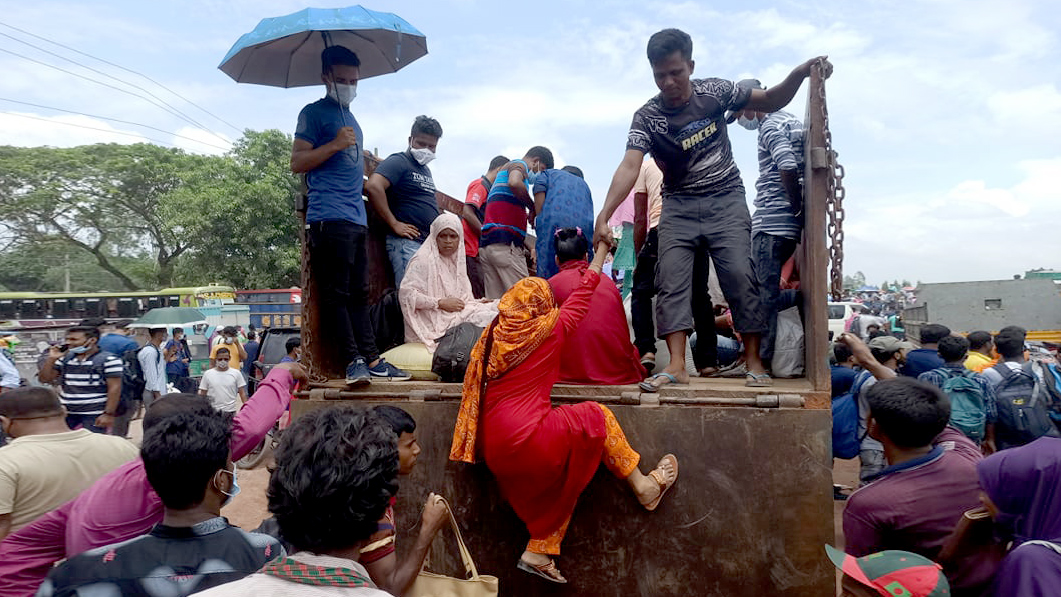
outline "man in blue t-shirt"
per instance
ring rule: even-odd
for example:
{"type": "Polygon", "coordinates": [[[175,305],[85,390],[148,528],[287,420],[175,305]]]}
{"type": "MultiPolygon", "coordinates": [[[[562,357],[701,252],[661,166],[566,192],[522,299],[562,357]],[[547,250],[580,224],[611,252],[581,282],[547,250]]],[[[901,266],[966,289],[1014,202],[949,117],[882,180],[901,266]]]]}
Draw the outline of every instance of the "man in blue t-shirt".
{"type": "Polygon", "coordinates": [[[379,357],[372,326],[368,318],[367,221],[362,195],[364,169],[362,130],[348,108],[356,93],[360,61],[355,53],[342,46],[329,46],[322,53],[322,81],[327,89],[327,96],[305,107],[299,115],[291,157],[291,168],[294,173],[305,173],[308,190],[306,213],[307,241],[320,299],[321,329],[331,336],[330,349],[341,351],[347,361],[346,380],[352,384],[366,384],[374,377],[408,380],[408,375],[379,357]]]}
{"type": "Polygon", "coordinates": [[[391,229],[386,239],[386,248],[394,273],[395,287],[399,287],[409,262],[427,236],[432,222],[439,214],[434,183],[431,172],[427,166],[435,157],[438,141],[442,134],[442,128],[436,119],[421,115],[416,118],[412,126],[408,147],[405,151],[392,154],[379,165],[366,183],[366,191],[372,206],[391,229]]]}
{"type": "Polygon", "coordinates": [[[942,324],[927,324],[920,329],[919,338],[920,347],[907,353],[904,366],[898,371],[902,375],[915,378],[926,372],[943,367],[945,363],[938,353],[938,344],[941,339],[950,335],[952,330],[942,324]]]}

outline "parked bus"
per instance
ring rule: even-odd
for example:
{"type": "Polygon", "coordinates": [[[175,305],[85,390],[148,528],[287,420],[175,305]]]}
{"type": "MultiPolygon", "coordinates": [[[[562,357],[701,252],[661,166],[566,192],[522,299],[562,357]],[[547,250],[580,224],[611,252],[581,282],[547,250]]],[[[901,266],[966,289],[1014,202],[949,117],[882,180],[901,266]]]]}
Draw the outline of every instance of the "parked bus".
{"type": "Polygon", "coordinates": [[[284,289],[269,289],[241,290],[236,292],[236,303],[250,307],[250,323],[258,328],[281,327],[301,327],[301,308],[302,290],[298,287],[284,289]]]}
{"type": "Polygon", "coordinates": [[[39,292],[0,292],[0,321],[9,326],[31,327],[37,325],[52,325],[61,321],[75,321],[90,317],[101,317],[111,319],[130,319],[139,317],[149,310],[158,307],[193,307],[216,306],[234,303],[236,298],[235,290],[231,286],[212,284],[203,286],[168,288],[155,291],[57,293],[39,292]]]}

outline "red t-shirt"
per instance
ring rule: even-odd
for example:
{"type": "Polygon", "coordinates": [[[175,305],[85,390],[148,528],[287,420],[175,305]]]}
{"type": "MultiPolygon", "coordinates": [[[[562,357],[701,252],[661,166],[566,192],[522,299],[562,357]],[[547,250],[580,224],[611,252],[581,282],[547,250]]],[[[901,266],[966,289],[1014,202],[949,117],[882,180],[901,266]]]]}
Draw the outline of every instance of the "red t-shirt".
{"type": "MultiPolygon", "coordinates": [[[[465,203],[474,207],[482,222],[484,218],[484,212],[483,208],[489,193],[490,186],[484,177],[480,177],[470,183],[467,189],[465,203]]],[[[465,254],[473,257],[477,256],[479,249],[479,238],[470,227],[468,223],[462,218],[464,233],[465,254]]]]}

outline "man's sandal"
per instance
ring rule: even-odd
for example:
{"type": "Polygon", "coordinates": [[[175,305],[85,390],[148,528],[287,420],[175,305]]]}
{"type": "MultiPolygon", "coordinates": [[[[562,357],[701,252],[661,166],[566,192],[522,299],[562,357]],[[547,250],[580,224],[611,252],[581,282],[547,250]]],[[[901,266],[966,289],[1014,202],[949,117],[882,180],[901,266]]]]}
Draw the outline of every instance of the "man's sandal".
{"type": "Polygon", "coordinates": [[[746,373],[745,379],[746,377],[745,385],[748,387],[773,387],[773,380],[767,372],[757,374],[750,371],[746,373]]]}
{"type": "Polygon", "coordinates": [[[650,502],[641,504],[649,511],[654,511],[667,491],[673,486],[678,477],[678,462],[676,458],[673,454],[667,454],[660,460],[655,469],[650,472],[648,476],[654,480],[658,485],[660,490],[659,494],[650,502]],[[673,473],[673,477],[668,481],[665,477],[666,473],[662,469],[662,465],[669,460],[673,473]]]}
{"type": "Polygon", "coordinates": [[[560,573],[552,558],[547,564],[541,565],[535,565],[525,561],[521,558],[517,565],[518,569],[540,577],[551,582],[559,584],[566,584],[568,581],[560,573]]]}

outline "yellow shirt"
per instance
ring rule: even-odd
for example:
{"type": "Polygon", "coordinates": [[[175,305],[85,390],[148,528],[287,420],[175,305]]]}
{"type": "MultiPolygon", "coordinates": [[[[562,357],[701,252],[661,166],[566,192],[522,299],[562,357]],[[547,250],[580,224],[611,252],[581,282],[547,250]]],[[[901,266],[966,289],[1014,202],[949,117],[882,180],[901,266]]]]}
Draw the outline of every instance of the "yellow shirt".
{"type": "Polygon", "coordinates": [[[974,351],[970,351],[964,364],[965,368],[975,372],[980,373],[998,363],[997,359],[993,359],[979,352],[974,351]]]}
{"type": "Polygon", "coordinates": [[[220,341],[213,346],[209,358],[216,359],[217,352],[220,348],[224,348],[228,349],[230,354],[229,367],[240,372],[242,364],[238,347],[238,340],[232,344],[227,344],[220,341]]]}

